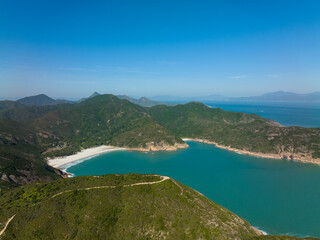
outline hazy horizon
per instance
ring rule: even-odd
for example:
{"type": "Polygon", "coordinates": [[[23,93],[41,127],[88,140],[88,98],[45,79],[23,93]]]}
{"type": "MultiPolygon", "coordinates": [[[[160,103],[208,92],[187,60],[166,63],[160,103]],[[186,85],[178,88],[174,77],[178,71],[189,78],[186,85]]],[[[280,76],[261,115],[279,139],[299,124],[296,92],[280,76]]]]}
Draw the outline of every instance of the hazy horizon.
{"type": "Polygon", "coordinates": [[[129,1],[103,2],[53,1],[1,1],[0,6],[0,98],[16,98],[44,93],[55,98],[78,98],[86,96],[95,91],[134,96],[152,96],[163,95],[186,96],[203,96],[213,94],[218,94],[230,97],[255,96],[280,90],[299,93],[306,93],[320,91],[320,3],[312,0],[302,1],[270,1],[266,4],[252,0],[244,2],[234,1],[183,1],[129,1]]]}
{"type": "MultiPolygon", "coordinates": [[[[208,97],[212,95],[219,95],[224,98],[226,99],[231,98],[229,99],[236,98],[247,97],[251,97],[260,96],[265,94],[269,94],[272,92],[268,92],[260,95],[240,96],[228,96],[212,93],[213,94],[201,95],[188,95],[190,96],[182,95],[168,95],[166,94],[149,96],[147,95],[143,95],[139,96],[135,95],[131,95],[123,93],[113,93],[107,92],[93,91],[95,92],[91,92],[84,96],[73,97],[63,96],[58,97],[47,95],[49,94],[43,93],[38,93],[33,95],[29,95],[16,97],[11,97],[5,98],[1,96],[0,95],[0,100],[10,100],[15,101],[22,98],[35,96],[43,94],[53,99],[62,99],[74,101],[89,97],[91,95],[96,92],[99,94],[110,94],[118,96],[119,95],[125,95],[134,98],[140,98],[145,97],[150,99],[160,97],[166,97],[187,98],[208,97]]],[[[304,93],[289,92],[280,90],[279,91],[273,92],[271,93],[282,92],[299,94],[303,94],[320,93],[320,92],[316,91],[312,92],[304,93]]]]}

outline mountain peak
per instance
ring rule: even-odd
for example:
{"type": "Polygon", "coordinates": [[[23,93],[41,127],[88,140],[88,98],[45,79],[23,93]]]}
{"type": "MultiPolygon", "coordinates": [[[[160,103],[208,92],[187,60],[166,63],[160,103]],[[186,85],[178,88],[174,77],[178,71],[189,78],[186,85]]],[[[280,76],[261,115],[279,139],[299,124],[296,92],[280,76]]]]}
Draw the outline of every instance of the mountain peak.
{"type": "Polygon", "coordinates": [[[22,98],[16,101],[26,106],[38,106],[51,105],[56,104],[56,101],[53,99],[44,94],[38,94],[40,95],[31,96],[22,98]]]}
{"type": "Polygon", "coordinates": [[[94,93],[89,96],[89,98],[91,98],[101,95],[101,94],[95,91],[94,93]]]}

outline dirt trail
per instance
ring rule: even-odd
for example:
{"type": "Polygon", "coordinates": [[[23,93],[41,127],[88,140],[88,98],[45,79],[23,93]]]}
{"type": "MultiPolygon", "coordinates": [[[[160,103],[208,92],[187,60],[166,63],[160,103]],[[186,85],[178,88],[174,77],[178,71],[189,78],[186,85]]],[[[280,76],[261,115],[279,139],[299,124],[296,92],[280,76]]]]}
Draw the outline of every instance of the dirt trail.
{"type": "Polygon", "coordinates": [[[162,178],[161,180],[152,182],[144,182],[131,184],[127,185],[117,186],[98,186],[94,187],[82,188],[70,190],[68,190],[55,194],[55,195],[51,197],[54,198],[64,193],[70,192],[76,190],[81,191],[85,191],[95,189],[102,189],[111,188],[124,187],[128,187],[142,185],[148,185],[160,183],[166,180],[170,179],[170,177],[164,176],[158,176],[162,178]]]}
{"type": "MultiPolygon", "coordinates": [[[[70,190],[68,190],[58,193],[51,197],[51,199],[52,199],[64,193],[65,193],[77,190],[80,191],[85,191],[95,189],[105,189],[110,188],[125,187],[129,187],[141,185],[150,185],[160,183],[166,180],[169,180],[170,178],[171,177],[163,176],[158,176],[162,178],[161,180],[152,182],[145,182],[135,183],[127,185],[117,186],[98,186],[94,187],[82,188],[70,190]]],[[[10,222],[12,221],[16,214],[9,218],[8,220],[5,225],[5,226],[0,232],[0,238],[5,231],[10,222]]],[[[40,202],[36,204],[34,205],[40,204],[40,202]]]]}
{"type": "Polygon", "coordinates": [[[9,218],[4,227],[0,232],[0,236],[4,233],[9,224],[13,219],[15,216],[14,214],[11,218],[9,218]]]}

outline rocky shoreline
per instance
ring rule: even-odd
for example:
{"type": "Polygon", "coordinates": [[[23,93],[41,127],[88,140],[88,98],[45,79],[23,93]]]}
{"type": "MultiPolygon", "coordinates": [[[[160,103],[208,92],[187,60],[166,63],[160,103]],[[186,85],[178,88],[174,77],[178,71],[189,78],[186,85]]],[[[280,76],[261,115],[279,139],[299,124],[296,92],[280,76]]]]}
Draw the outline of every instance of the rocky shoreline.
{"type": "Polygon", "coordinates": [[[143,148],[125,148],[129,151],[139,151],[143,152],[158,151],[175,151],[179,149],[184,149],[189,147],[188,144],[184,143],[175,143],[174,145],[170,145],[165,143],[156,144],[152,143],[146,143],[147,147],[143,148]]]}
{"type": "Polygon", "coordinates": [[[275,154],[271,154],[252,152],[244,150],[233,148],[229,146],[225,146],[212,141],[206,140],[207,139],[189,138],[183,138],[184,141],[193,141],[205,143],[214,145],[219,148],[225,149],[231,151],[242,154],[265,158],[280,159],[284,159],[302,162],[305,163],[310,163],[320,165],[320,159],[318,158],[313,158],[310,156],[305,157],[298,154],[287,153],[275,154]]]}

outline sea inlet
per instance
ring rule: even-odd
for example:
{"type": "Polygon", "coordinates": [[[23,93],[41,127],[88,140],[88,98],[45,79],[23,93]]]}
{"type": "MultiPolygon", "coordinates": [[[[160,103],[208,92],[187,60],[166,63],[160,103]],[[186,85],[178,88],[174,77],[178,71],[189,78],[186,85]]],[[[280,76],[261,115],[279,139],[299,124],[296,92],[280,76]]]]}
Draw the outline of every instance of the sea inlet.
{"type": "Polygon", "coordinates": [[[141,173],[146,174],[150,173],[163,175],[171,177],[200,192],[213,201],[225,207],[248,221],[257,228],[269,234],[281,234],[292,235],[301,237],[308,236],[320,237],[320,166],[285,160],[267,159],[244,155],[218,148],[212,145],[188,141],[190,148],[172,152],[150,152],[146,153],[122,151],[109,153],[91,158],[78,164],[68,167],[67,171],[77,176],[86,175],[98,175],[118,173],[141,173]]]}

